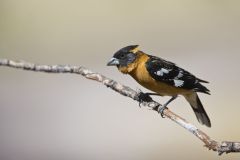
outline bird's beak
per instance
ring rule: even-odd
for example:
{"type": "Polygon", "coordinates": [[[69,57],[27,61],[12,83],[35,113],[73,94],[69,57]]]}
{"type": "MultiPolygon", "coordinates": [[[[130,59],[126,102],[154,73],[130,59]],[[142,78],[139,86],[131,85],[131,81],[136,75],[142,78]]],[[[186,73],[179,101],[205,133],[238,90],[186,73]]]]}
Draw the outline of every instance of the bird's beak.
{"type": "Polygon", "coordinates": [[[109,62],[108,61],[107,66],[116,66],[120,64],[118,59],[114,58],[111,58],[109,62]]]}

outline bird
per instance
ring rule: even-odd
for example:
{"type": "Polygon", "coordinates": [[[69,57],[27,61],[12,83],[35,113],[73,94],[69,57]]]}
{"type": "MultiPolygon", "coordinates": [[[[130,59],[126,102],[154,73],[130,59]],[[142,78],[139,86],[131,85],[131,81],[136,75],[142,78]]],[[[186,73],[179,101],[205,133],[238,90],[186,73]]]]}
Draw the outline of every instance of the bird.
{"type": "Polygon", "coordinates": [[[145,88],[149,90],[153,91],[153,93],[144,93],[145,96],[155,95],[162,96],[169,96],[171,97],[163,106],[158,108],[159,113],[163,114],[163,110],[167,108],[167,105],[174,100],[180,95],[184,97],[190,105],[194,112],[199,123],[208,127],[211,127],[211,123],[209,118],[201,102],[197,93],[204,93],[210,95],[210,91],[201,83],[209,83],[209,82],[198,78],[186,70],[180,67],[174,63],[159,57],[151,55],[145,53],[139,49],[139,45],[129,45],[117,51],[110,60],[107,64],[107,66],[116,66],[121,73],[130,75],[134,79],[141,85],[145,88]]]}

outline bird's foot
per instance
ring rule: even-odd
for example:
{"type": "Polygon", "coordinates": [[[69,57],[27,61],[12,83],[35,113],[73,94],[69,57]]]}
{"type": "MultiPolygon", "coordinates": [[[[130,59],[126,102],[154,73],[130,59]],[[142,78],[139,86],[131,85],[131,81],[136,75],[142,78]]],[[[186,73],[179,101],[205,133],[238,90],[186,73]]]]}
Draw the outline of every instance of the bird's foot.
{"type": "Polygon", "coordinates": [[[143,103],[148,102],[154,101],[153,100],[148,93],[144,93],[140,90],[139,94],[138,92],[139,96],[138,94],[139,102],[139,107],[141,107],[141,104],[145,104],[143,103]]]}
{"type": "Polygon", "coordinates": [[[168,106],[164,104],[161,108],[160,105],[157,110],[159,114],[160,114],[162,118],[165,118],[164,114],[164,110],[169,108],[166,107],[168,106]]]}
{"type": "Polygon", "coordinates": [[[166,102],[163,106],[158,108],[158,113],[160,113],[162,117],[163,118],[164,118],[164,114],[163,113],[166,108],[167,110],[167,105],[177,98],[177,96],[172,96],[171,99],[166,102]]]}

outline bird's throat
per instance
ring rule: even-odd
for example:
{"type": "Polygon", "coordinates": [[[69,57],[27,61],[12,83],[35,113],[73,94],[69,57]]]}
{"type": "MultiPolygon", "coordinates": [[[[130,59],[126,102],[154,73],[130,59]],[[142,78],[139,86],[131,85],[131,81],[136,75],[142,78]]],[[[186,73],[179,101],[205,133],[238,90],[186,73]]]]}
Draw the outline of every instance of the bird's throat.
{"type": "Polygon", "coordinates": [[[122,66],[118,67],[118,69],[121,73],[125,74],[129,74],[136,68],[136,64],[134,63],[130,63],[132,64],[128,64],[127,66],[122,66]]]}
{"type": "Polygon", "coordinates": [[[135,54],[137,54],[137,57],[134,62],[129,64],[126,66],[120,66],[119,65],[118,70],[124,74],[130,74],[134,72],[134,71],[137,67],[139,65],[142,63],[144,63],[149,57],[144,54],[140,51],[139,51],[135,54]]]}

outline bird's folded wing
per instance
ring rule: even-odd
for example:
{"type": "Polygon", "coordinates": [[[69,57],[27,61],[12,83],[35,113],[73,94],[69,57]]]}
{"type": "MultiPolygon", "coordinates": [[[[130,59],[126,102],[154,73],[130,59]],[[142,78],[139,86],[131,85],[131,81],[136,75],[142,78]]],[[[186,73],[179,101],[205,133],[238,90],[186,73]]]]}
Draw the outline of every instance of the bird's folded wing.
{"type": "Polygon", "coordinates": [[[150,57],[146,63],[146,68],[152,78],[158,81],[160,81],[175,87],[186,89],[195,89],[199,83],[200,82],[198,78],[197,78],[193,75],[187,71],[177,66],[173,63],[157,57],[153,56],[148,56],[150,57]]]}

